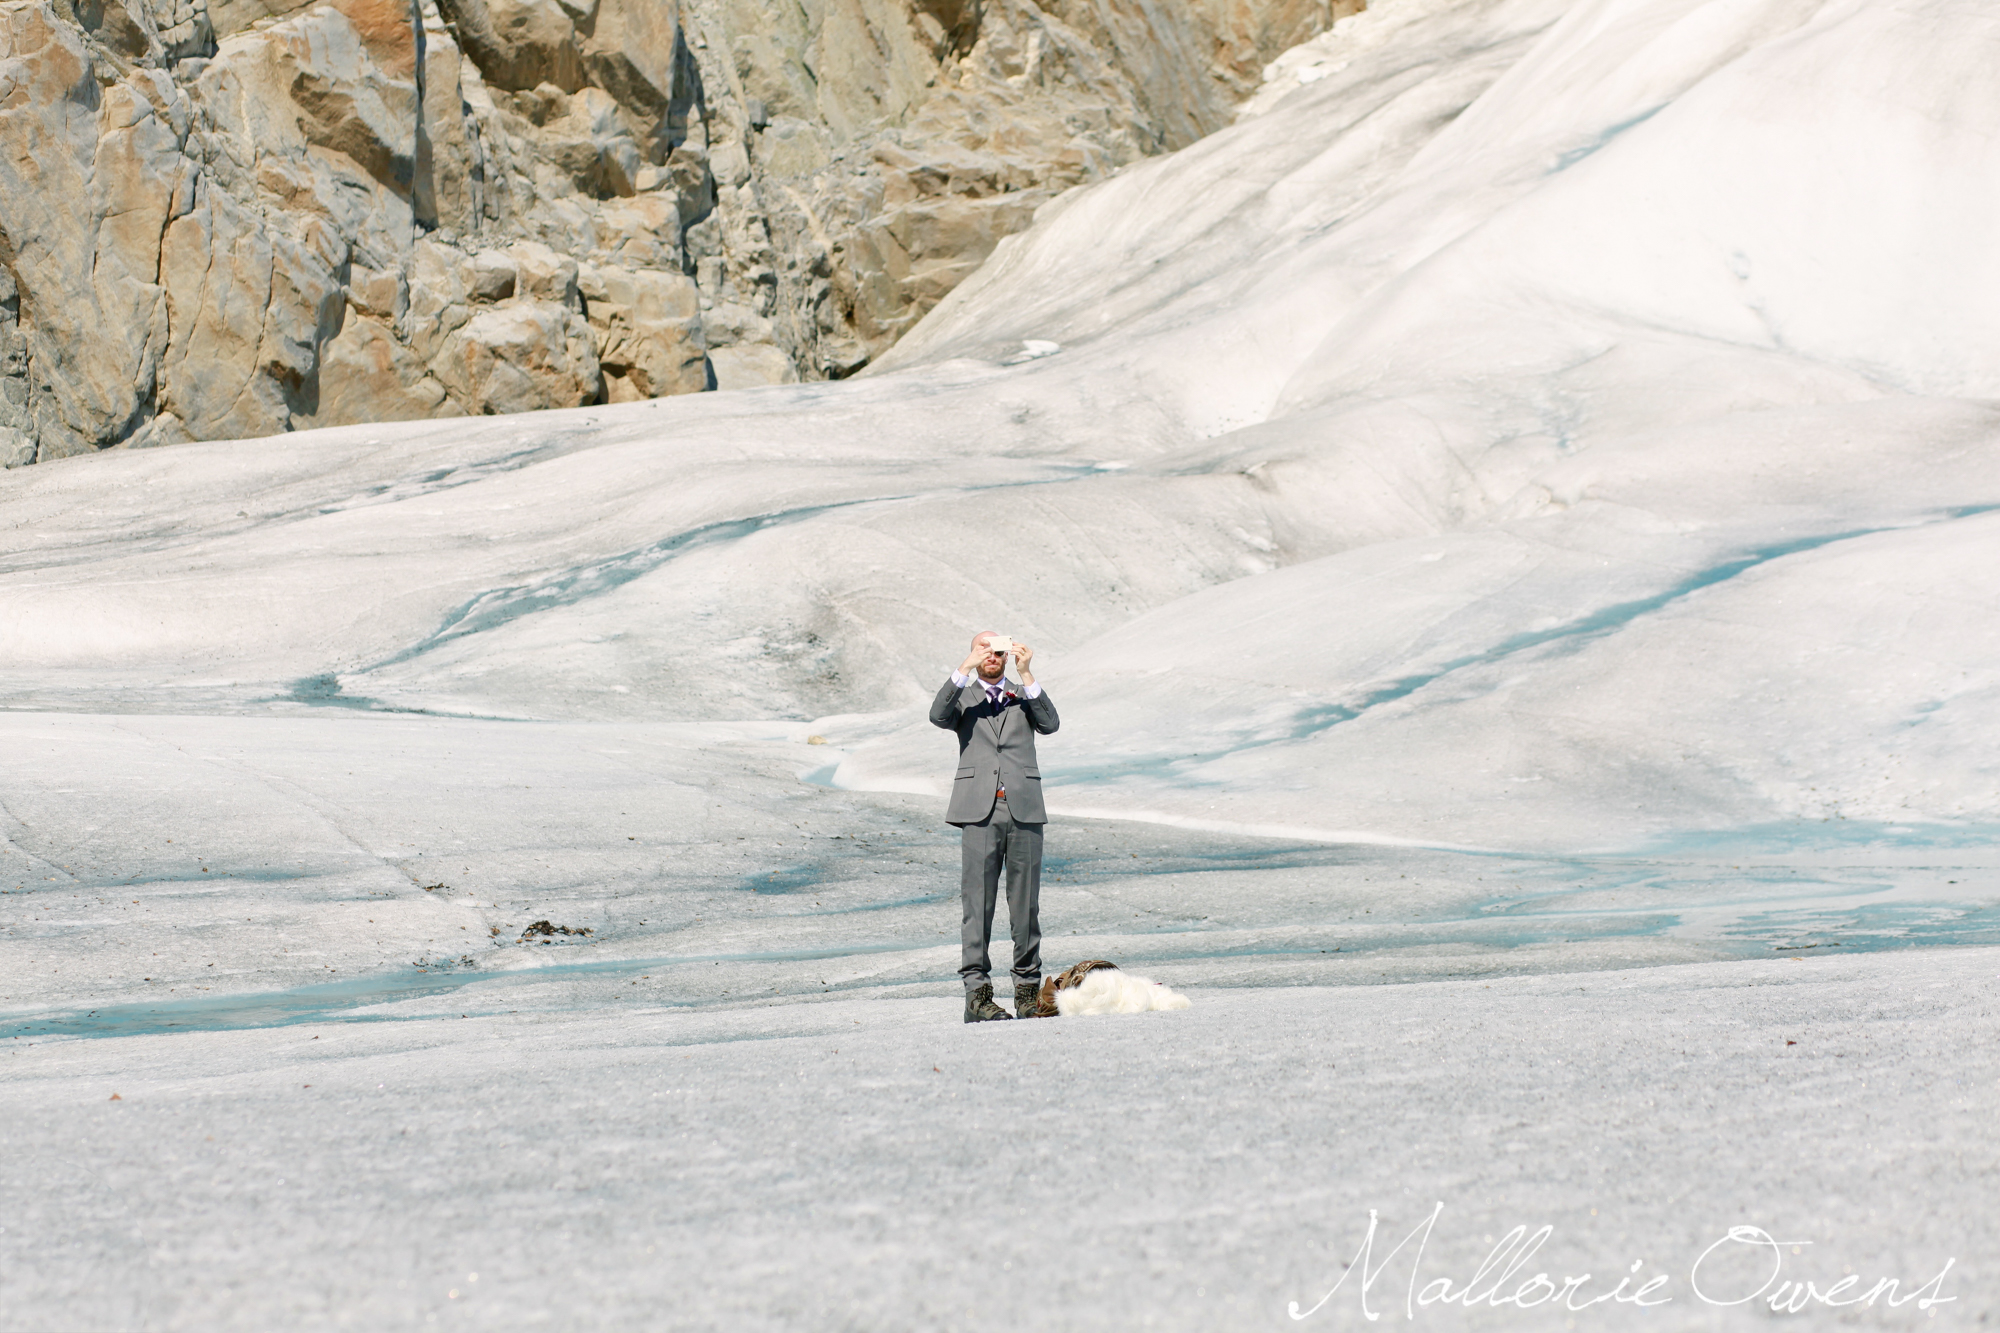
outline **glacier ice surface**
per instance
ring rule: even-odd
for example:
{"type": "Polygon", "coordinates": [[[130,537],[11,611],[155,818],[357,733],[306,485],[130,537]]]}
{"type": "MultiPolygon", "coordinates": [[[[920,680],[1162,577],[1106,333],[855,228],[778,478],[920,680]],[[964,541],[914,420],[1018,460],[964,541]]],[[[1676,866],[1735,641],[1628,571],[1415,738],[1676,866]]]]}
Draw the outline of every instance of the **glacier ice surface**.
{"type": "Polygon", "coordinates": [[[1998,13],[1954,0],[1385,0],[1285,67],[1232,129],[1055,202],[862,379],[474,421],[373,426],[65,460],[0,475],[1,976],[10,1124],[0,1309],[30,1325],[910,1327],[1018,1325],[1016,1270],[1045,1313],[1161,1327],[1259,1326],[1318,1282],[1358,1216],[1450,1195],[1470,1236],[1560,1216],[1560,1258],[1605,1266],[1698,1247],[1702,1226],[1749,1211],[1845,1234],[1877,1266],[1992,1251],[1993,1213],[1966,1193],[1993,1141],[1969,1088],[1994,1086],[1990,966],[1996,935],[2000,622],[1990,556],[2000,524],[1998,13]],[[1107,956],[1198,997],[1189,1013],[960,1031],[953,992],[955,843],[939,820],[947,756],[921,708],[973,629],[998,624],[1029,644],[1066,725],[1042,747],[1054,819],[1044,905],[1049,964],[1107,956]],[[1852,1167],[1931,1191],[1885,1231],[1852,1167]],[[1117,1222],[1088,1231],[1063,1219],[1087,1198],[1117,1222]]]}

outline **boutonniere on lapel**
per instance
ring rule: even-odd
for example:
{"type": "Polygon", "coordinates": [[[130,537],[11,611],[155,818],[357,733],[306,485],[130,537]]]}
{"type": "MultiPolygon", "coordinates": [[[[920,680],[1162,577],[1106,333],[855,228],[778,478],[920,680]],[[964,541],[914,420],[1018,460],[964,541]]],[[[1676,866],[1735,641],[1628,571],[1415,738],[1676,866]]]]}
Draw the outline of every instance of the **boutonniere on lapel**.
{"type": "Polygon", "coordinates": [[[996,720],[1002,716],[1008,708],[1022,704],[1021,696],[1010,688],[1000,692],[997,698],[993,695],[988,695],[984,701],[990,716],[996,720]]]}

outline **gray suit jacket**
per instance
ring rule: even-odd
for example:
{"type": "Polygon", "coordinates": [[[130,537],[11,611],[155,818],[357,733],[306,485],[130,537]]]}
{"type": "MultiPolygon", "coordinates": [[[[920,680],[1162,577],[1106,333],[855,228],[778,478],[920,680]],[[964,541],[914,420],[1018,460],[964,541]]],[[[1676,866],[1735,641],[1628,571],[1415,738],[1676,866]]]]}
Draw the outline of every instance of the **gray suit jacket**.
{"type": "Polygon", "coordinates": [[[1007,687],[1020,701],[996,711],[988,702],[983,685],[976,682],[961,689],[947,679],[930,708],[929,719],[937,727],[956,731],[959,743],[959,762],[947,812],[947,823],[961,826],[985,820],[994,808],[996,791],[1004,784],[1010,812],[1015,820],[1033,824],[1047,821],[1035,744],[1035,733],[1052,734],[1059,728],[1058,714],[1045,689],[1034,699],[1027,699],[1019,685],[1009,681],[1007,687]]]}

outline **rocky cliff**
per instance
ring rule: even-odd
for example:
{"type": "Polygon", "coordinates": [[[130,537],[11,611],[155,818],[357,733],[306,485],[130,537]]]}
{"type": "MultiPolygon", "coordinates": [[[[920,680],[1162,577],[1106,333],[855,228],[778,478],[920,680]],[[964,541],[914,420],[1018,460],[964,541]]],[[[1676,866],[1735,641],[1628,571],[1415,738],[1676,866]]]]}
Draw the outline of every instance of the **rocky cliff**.
{"type": "Polygon", "coordinates": [[[1222,126],[1272,57],[1356,8],[1360,0],[927,0],[255,0],[8,0],[0,5],[0,459],[10,466],[108,447],[262,435],[318,425],[525,410],[850,374],[880,353],[1052,195],[1222,126]]]}

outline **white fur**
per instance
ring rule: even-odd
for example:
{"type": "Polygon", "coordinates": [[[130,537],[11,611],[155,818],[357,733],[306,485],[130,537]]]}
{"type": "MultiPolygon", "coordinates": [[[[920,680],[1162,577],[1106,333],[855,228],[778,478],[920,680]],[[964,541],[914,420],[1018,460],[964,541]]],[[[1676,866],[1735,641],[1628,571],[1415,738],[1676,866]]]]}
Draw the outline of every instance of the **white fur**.
{"type": "Polygon", "coordinates": [[[1090,971],[1076,987],[1055,991],[1055,1002],[1060,1015],[1065,1017],[1184,1009],[1191,1007],[1191,1001],[1162,984],[1121,970],[1107,968],[1090,971]]]}

